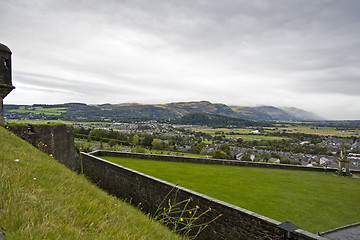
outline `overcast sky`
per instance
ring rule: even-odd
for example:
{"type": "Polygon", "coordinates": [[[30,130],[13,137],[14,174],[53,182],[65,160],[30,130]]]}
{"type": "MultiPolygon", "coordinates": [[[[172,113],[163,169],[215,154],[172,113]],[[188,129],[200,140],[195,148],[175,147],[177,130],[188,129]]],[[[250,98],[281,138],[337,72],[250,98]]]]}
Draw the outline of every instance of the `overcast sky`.
{"type": "Polygon", "coordinates": [[[19,104],[79,102],[91,104],[136,102],[141,103],[160,103],[207,100],[216,103],[244,106],[266,105],[295,107],[314,112],[327,119],[360,119],[360,1],[356,0],[159,0],[60,0],[0,0],[0,42],[12,49],[13,85],[17,88],[4,99],[4,104],[19,104]]]}

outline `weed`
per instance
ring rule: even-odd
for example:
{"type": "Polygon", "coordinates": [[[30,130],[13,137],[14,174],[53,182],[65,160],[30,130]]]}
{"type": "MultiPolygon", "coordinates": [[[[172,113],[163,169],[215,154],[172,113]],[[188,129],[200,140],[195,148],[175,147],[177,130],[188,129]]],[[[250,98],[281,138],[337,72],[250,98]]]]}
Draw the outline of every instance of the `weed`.
{"type": "Polygon", "coordinates": [[[154,215],[155,220],[156,220],[167,226],[171,228],[175,233],[184,235],[190,239],[195,239],[200,233],[203,230],[211,223],[217,219],[222,216],[221,214],[215,217],[208,221],[204,222],[199,221],[199,219],[206,215],[209,212],[213,210],[211,208],[205,209],[207,210],[201,212],[200,207],[197,205],[192,204],[192,199],[190,198],[180,201],[178,201],[178,193],[179,189],[174,187],[166,196],[159,205],[154,215]],[[175,196],[172,199],[170,196],[173,191],[175,196]]]}

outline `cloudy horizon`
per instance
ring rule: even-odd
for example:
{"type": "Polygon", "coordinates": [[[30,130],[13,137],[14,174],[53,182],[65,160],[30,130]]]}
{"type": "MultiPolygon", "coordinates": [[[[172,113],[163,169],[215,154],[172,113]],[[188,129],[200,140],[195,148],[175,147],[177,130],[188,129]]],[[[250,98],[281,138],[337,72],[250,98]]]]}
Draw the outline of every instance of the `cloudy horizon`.
{"type": "Polygon", "coordinates": [[[194,101],[207,101],[229,105],[250,106],[268,105],[278,107],[294,107],[309,111],[329,120],[360,119],[360,30],[359,19],[360,1],[354,0],[301,0],[256,0],[252,1],[238,0],[211,1],[201,0],[168,1],[160,0],[146,1],[136,0],[72,1],[38,0],[34,1],[16,0],[2,0],[0,8],[0,42],[12,49],[13,85],[17,88],[4,99],[4,104],[50,104],[70,102],[81,102],[89,104],[120,103],[134,102],[147,104],[194,101]]]}

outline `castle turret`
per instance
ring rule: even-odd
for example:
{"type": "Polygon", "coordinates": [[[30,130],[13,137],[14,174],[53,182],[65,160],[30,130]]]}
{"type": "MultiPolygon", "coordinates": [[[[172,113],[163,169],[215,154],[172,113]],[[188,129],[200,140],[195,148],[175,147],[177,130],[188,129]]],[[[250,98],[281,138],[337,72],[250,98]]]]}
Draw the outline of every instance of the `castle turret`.
{"type": "Polygon", "coordinates": [[[6,46],[0,43],[0,124],[1,126],[4,122],[3,107],[3,99],[15,88],[12,84],[12,80],[11,59],[11,53],[10,49],[6,46]]]}

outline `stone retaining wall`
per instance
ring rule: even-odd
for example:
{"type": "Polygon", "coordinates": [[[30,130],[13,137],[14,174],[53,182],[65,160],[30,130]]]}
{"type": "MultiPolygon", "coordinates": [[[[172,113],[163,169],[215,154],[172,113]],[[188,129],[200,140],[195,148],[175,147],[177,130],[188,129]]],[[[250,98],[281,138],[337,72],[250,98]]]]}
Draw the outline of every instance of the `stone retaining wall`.
{"type": "Polygon", "coordinates": [[[9,124],[8,127],[14,134],[30,143],[34,146],[38,148],[45,153],[50,154],[58,161],[64,164],[68,167],[73,169],[76,167],[75,160],[75,153],[73,129],[72,125],[60,124],[9,124]]]}
{"type": "MultiPolygon", "coordinates": [[[[81,160],[77,163],[82,172],[101,187],[116,196],[131,201],[132,204],[140,207],[146,213],[153,215],[158,208],[164,200],[173,199],[177,191],[177,202],[188,199],[192,199],[188,208],[194,208],[198,205],[200,211],[212,210],[201,217],[199,221],[208,222],[222,214],[222,216],[212,223],[200,233],[197,239],[237,239],[252,240],[259,239],[277,240],[284,239],[283,231],[277,227],[280,222],[224,202],[175,185],[104,160],[92,155],[98,155],[106,153],[97,151],[91,154],[81,153],[81,160]]],[[[318,236],[299,229],[294,232],[294,239],[298,240],[313,239],[325,239],[318,236]]],[[[129,156],[144,156],[133,154],[121,154],[122,157],[129,156]]],[[[105,154],[115,155],[112,151],[105,154]]]]}

